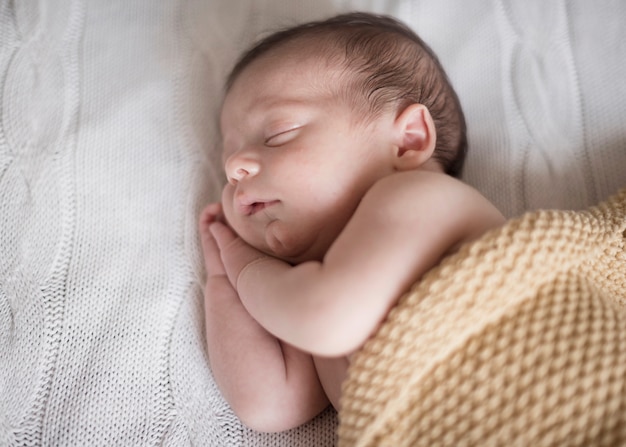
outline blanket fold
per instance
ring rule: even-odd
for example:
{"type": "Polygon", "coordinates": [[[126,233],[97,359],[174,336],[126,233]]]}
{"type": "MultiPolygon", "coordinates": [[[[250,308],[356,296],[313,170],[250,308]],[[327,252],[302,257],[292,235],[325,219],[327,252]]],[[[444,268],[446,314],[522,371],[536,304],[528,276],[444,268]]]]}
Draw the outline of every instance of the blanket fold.
{"type": "Polygon", "coordinates": [[[531,211],[467,244],[428,273],[396,305],[378,331],[355,356],[344,388],[339,430],[339,446],[498,445],[622,445],[626,443],[626,226],[626,188],[603,203],[583,211],[531,211]]]}

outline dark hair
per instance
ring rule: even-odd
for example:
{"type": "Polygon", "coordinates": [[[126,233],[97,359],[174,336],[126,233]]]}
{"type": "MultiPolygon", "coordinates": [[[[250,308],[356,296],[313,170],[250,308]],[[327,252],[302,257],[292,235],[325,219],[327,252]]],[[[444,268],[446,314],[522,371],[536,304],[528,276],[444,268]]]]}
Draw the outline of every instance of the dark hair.
{"type": "Polygon", "coordinates": [[[456,177],[461,175],[467,147],[465,118],[458,97],[437,57],[427,44],[410,28],[392,17],[359,12],[339,15],[325,20],[305,23],[273,33],[261,40],[241,56],[228,77],[226,87],[227,92],[241,73],[255,60],[284,45],[301,40],[314,41],[316,49],[323,49],[333,57],[340,57],[348,73],[354,75],[345,94],[355,93],[364,100],[374,115],[393,104],[400,111],[412,103],[421,103],[429,109],[436,127],[437,141],[433,156],[441,165],[446,173],[456,177]]]}

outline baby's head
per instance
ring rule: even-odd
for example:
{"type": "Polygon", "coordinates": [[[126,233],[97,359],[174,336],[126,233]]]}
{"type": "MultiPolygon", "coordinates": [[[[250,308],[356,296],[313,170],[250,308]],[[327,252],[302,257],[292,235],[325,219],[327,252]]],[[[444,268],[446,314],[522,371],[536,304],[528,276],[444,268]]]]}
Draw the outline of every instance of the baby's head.
{"type": "Polygon", "coordinates": [[[434,54],[410,29],[390,18],[356,13],[298,26],[271,35],[244,54],[228,78],[220,120],[225,170],[228,180],[222,195],[224,214],[232,228],[247,242],[259,249],[293,263],[314,259],[320,260],[350,219],[364,195],[378,180],[397,171],[417,169],[430,169],[456,176],[461,172],[466,146],[464,119],[458,99],[434,54]]]}
{"type": "Polygon", "coordinates": [[[437,141],[433,157],[447,174],[460,178],[464,162],[467,146],[465,118],[458,97],[437,57],[428,45],[410,28],[391,17],[364,13],[348,13],[322,21],[306,23],[274,33],[259,42],[242,55],[228,77],[226,85],[227,93],[242,73],[256,60],[283,50],[294,49],[309,58],[319,58],[320,63],[341,68],[343,75],[333,87],[337,96],[348,102],[367,119],[390,107],[400,111],[412,103],[422,104],[427,107],[435,123],[437,141]]]}

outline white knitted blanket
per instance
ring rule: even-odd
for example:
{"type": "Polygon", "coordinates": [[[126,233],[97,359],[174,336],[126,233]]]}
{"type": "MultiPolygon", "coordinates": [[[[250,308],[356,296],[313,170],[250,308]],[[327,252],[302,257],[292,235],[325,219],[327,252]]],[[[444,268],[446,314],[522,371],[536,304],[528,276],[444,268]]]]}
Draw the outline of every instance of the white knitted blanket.
{"type": "Polygon", "coordinates": [[[217,198],[221,179],[215,129],[223,79],[237,54],[255,38],[274,28],[347,10],[361,9],[393,14],[412,25],[439,54],[466,108],[471,148],[464,178],[488,196],[509,217],[534,208],[584,208],[609,196],[626,183],[626,1],[534,0],[417,1],[379,0],[168,0],[0,0],[0,446],[83,445],[334,446],[337,417],[330,410],[303,427],[282,434],[259,434],[242,427],[218,392],[208,366],[203,336],[202,267],[195,222],[202,205],[217,198]]]}

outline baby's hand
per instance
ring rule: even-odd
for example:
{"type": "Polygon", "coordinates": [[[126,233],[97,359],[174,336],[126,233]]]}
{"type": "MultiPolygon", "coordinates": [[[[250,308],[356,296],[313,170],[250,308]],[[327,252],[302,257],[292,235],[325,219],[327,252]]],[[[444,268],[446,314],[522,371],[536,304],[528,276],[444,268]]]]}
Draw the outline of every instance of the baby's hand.
{"type": "Polygon", "coordinates": [[[223,219],[221,212],[221,206],[218,202],[207,206],[200,216],[199,225],[199,230],[201,239],[202,249],[207,277],[204,291],[205,307],[205,316],[207,323],[207,340],[211,340],[211,328],[216,318],[222,318],[212,314],[216,311],[219,316],[226,308],[224,303],[230,303],[227,308],[232,309],[230,306],[238,307],[236,303],[241,307],[240,299],[237,292],[230,282],[228,278],[220,255],[220,251],[215,239],[209,229],[210,225],[223,219]]]}
{"type": "Polygon", "coordinates": [[[240,274],[245,267],[261,259],[268,258],[268,255],[254,248],[248,244],[231,230],[227,225],[222,222],[214,219],[209,226],[209,230],[216,242],[219,250],[223,267],[233,287],[237,288],[237,281],[240,274]]]}

